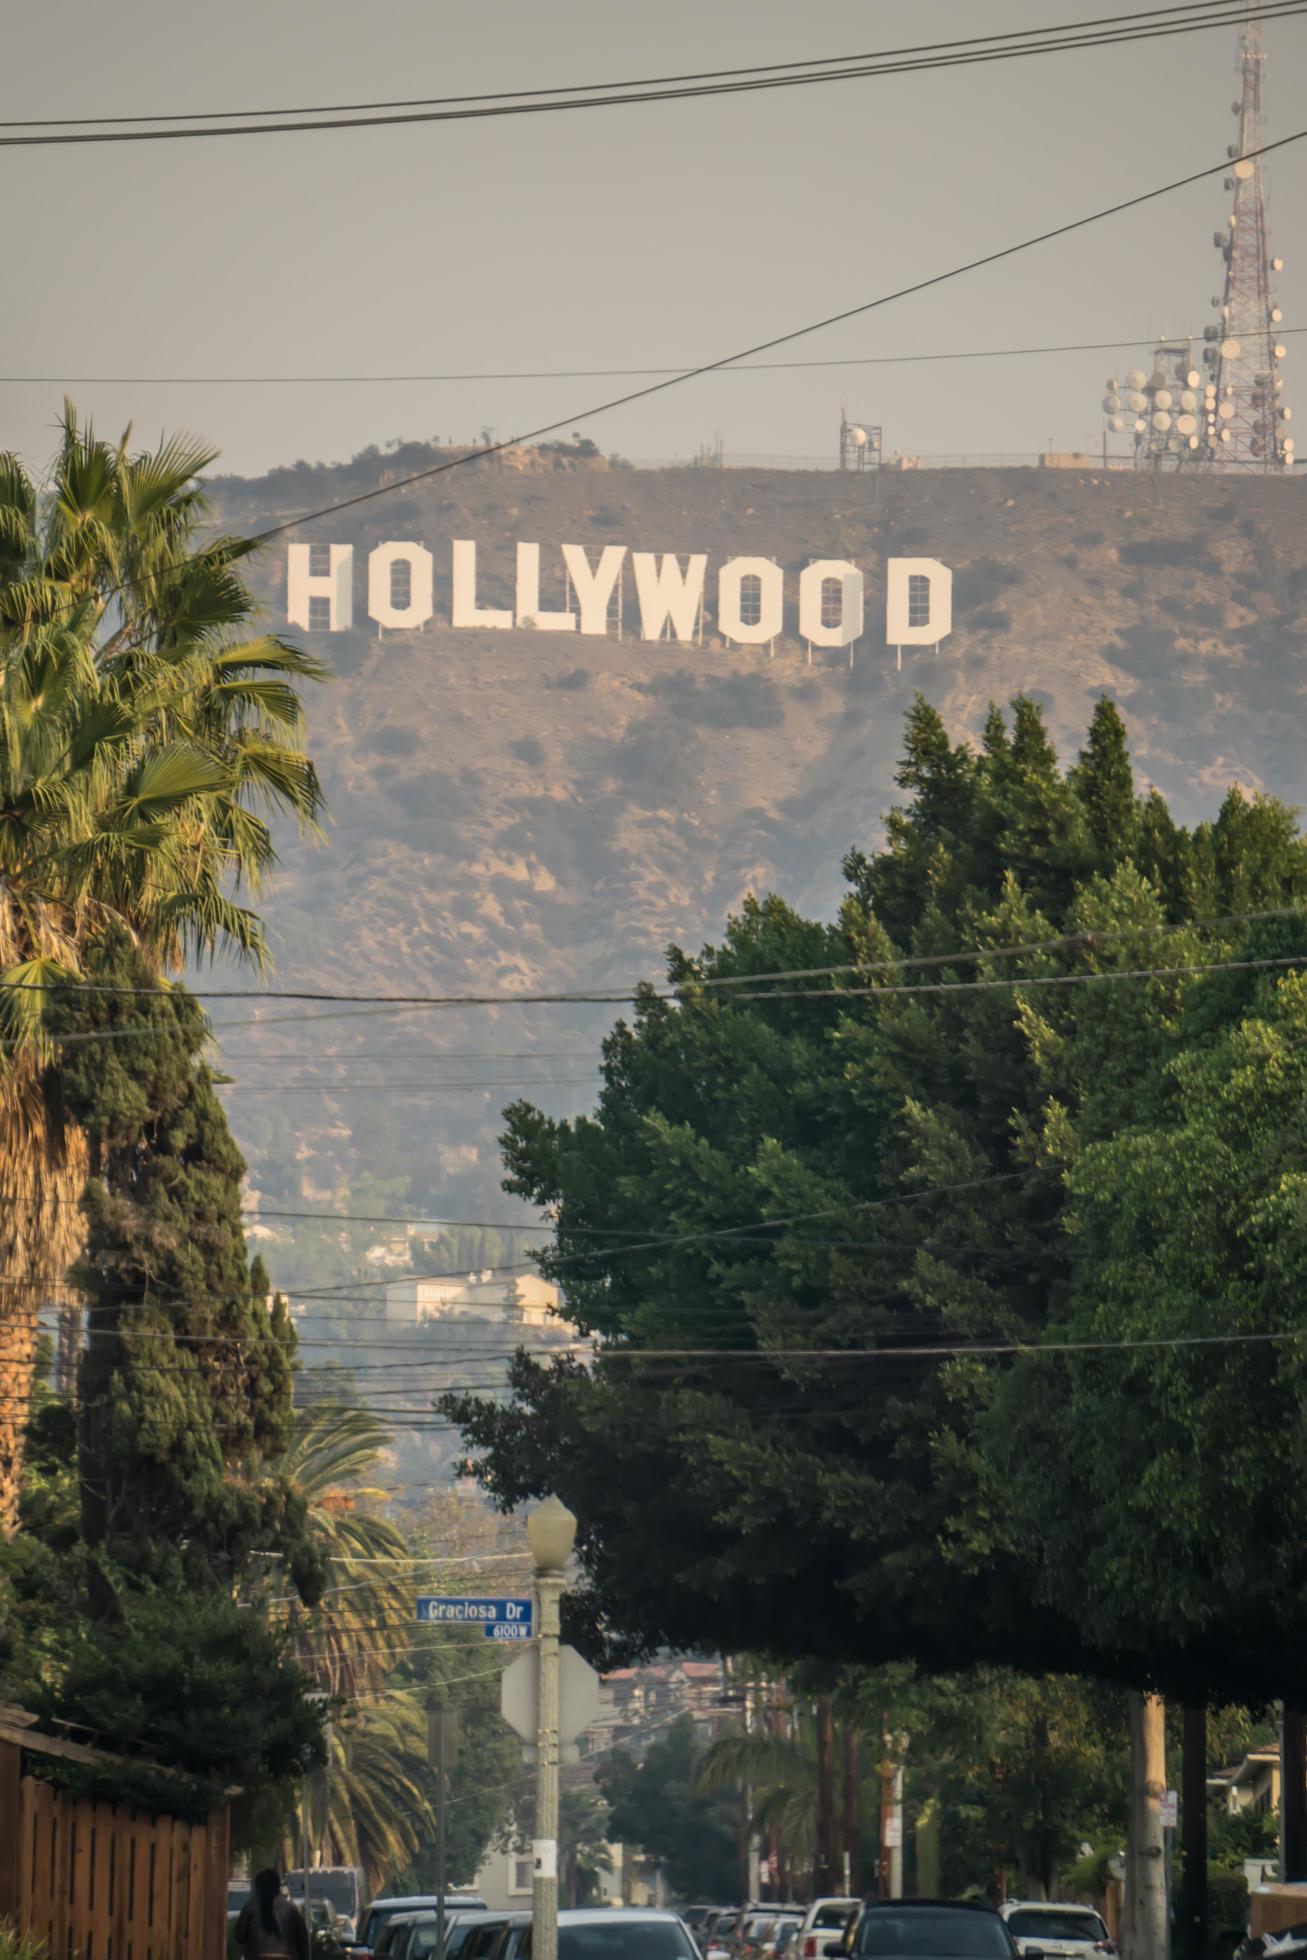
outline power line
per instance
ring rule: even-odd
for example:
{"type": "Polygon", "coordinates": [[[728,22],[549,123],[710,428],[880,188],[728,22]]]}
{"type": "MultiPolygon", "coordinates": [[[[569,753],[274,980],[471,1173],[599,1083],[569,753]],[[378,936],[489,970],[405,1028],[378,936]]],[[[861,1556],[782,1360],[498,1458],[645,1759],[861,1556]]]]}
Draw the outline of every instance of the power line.
{"type": "MultiPolygon", "coordinates": [[[[749,992],[749,987],[771,976],[739,976],[739,989],[729,998],[751,1002],[813,1000],[837,1006],[846,1000],[1060,985],[1076,985],[1247,970],[1266,970],[1307,964],[1307,953],[1282,956],[1046,975],[1011,976],[998,979],[811,989],[776,988],[749,992]]],[[[230,990],[195,990],[193,999],[272,999],[310,1001],[385,1001],[396,1007],[486,1007],[597,1004],[622,1006],[648,999],[676,1004],[703,983],[692,979],[661,991],[650,986],[622,991],[525,995],[382,996],[303,990],[281,990],[262,996],[230,990]]],[[[12,991],[48,993],[71,992],[110,997],[155,997],[156,989],[70,980],[7,983],[12,991]]],[[[973,954],[931,955],[931,963],[946,964],[972,958],[1003,958],[1005,949],[992,948],[973,954]]],[[[855,969],[851,966],[813,971],[834,974],[855,969]]],[[[304,1085],[338,1093],[334,1085],[304,1085]]],[[[1081,944],[1093,941],[1093,934],[1080,935],[1081,944]]],[[[1159,931],[1165,928],[1151,926],[1140,931],[1159,931]]]]}
{"type": "MultiPolygon", "coordinates": [[[[1177,8],[1124,18],[1139,23],[1100,33],[1057,29],[1024,30],[1026,40],[1000,47],[955,42],[937,45],[957,50],[906,60],[870,55],[839,66],[838,57],[799,72],[721,71],[732,79],[694,81],[654,88],[619,84],[611,91],[461,100],[458,107],[401,109],[376,114],[289,112],[296,120],[251,121],[252,111],[208,112],[209,116],[246,117],[244,121],[188,121],[164,114],[145,119],[152,123],[168,121],[168,127],[104,127],[105,119],[65,119],[78,126],[51,131],[48,123],[7,126],[40,129],[42,133],[0,135],[0,147],[30,147],[190,140],[481,120],[753,93],[765,90],[972,66],[1038,55],[1120,46],[1239,24],[1249,17],[1242,1],[1215,0],[1227,10],[1199,13],[1177,8]],[[1180,11],[1190,11],[1188,20],[1151,24],[1180,11]]],[[[1307,10],[1302,0],[1264,0],[1251,17],[1265,20],[1294,17],[1307,10]]],[[[601,91],[605,85],[582,85],[582,90],[601,91]]],[[[1214,0],[1194,0],[1198,7],[1210,7],[1214,0]]]]}
{"type": "MultiPolygon", "coordinates": [[[[114,375],[0,375],[0,385],[157,386],[267,386],[401,385],[628,378],[675,375],[682,371],[684,363],[652,367],[639,367],[392,374],[114,375]]],[[[796,361],[737,363],[722,371],[735,374],[802,371],[1119,351],[1155,346],[1158,336],[1140,335],[1090,343],[1065,343],[796,361]]],[[[1277,327],[1278,337],[1307,333],[1307,328],[1277,327]]],[[[1182,333],[1167,337],[1181,341],[1200,338],[1200,334],[1182,333]]]]}
{"type": "Polygon", "coordinates": [[[1195,14],[1229,5],[1232,0],[1189,0],[1184,4],[1067,23],[1055,28],[1023,29],[888,50],[676,74],[628,78],[587,84],[567,84],[524,90],[504,90],[475,95],[378,101],[280,106],[255,110],[234,110],[99,117],[74,116],[0,121],[0,129],[55,127],[107,127],[164,121],[186,123],[229,120],[239,117],[361,113],[394,109],[436,107],[491,101],[519,100],[611,89],[643,88],[809,69],[1006,42],[1018,43],[1041,34],[1064,35],[1101,27],[1182,14],[1195,14]]]}
{"type": "MultiPolygon", "coordinates": [[[[1229,157],[1196,171],[912,283],[745,348],[528,430],[306,513],[255,533],[246,541],[252,549],[318,520],[338,515],[474,463],[478,463],[582,421],[652,397],[680,385],[936,287],[1121,214],[1230,169],[1229,157]]],[[[1246,160],[1266,156],[1305,139],[1305,129],[1246,153],[1246,160]]],[[[203,551],[166,568],[170,577],[189,563],[202,563],[207,555],[203,551]]],[[[99,596],[106,600],[127,587],[122,581],[103,589],[99,596]]],[[[254,996],[234,994],[226,997],[250,999],[254,996]]],[[[67,602],[57,612],[70,610],[67,602]]]]}

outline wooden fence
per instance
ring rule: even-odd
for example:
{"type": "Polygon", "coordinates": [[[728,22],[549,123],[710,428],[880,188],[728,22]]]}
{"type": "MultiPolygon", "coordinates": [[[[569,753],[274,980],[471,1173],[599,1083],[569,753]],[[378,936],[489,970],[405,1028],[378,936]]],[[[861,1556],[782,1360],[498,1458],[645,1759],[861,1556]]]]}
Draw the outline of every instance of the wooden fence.
{"type": "Polygon", "coordinates": [[[91,1750],[25,1732],[19,1738],[0,1726],[0,1916],[41,1939],[51,1960],[225,1960],[229,1824],[225,1805],[199,1825],[76,1796],[30,1774],[24,1757],[33,1753],[93,1757],[91,1750]]]}

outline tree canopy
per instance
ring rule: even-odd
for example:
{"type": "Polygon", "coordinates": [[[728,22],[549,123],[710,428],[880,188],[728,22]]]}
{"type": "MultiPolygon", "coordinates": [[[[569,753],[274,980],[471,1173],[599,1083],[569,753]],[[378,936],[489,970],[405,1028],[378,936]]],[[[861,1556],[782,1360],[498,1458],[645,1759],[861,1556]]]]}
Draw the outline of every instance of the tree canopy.
{"type": "MultiPolygon", "coordinates": [[[[1134,1626],[1111,1635],[1085,1611],[1084,1589],[1039,1583],[1040,1545],[1016,1523],[985,1424],[1014,1350],[1046,1339],[1086,1263],[1071,1225],[1070,1161],[1173,1101],[1176,1062],[1217,1045],[1272,969],[1243,963],[1302,957],[1307,851],[1284,807],[1232,789],[1212,822],[1182,829],[1157,793],[1136,790],[1119,712],[1100,701],[1081,754],[1064,770],[1033,702],[1018,698],[1008,718],[991,711],[978,752],[953,741],[924,701],[909,713],[900,782],[909,799],[889,816],[883,848],[847,857],[848,895],[834,926],[806,921],[778,897],[752,901],[697,958],[672,949],[665,988],[647,987],[607,1040],[595,1114],[561,1123],[522,1103],[508,1110],[506,1187],[552,1210],[558,1229],[542,1267],[566,1287],[569,1315],[602,1343],[594,1366],[515,1364],[516,1407],[451,1399],[491,1490],[505,1503],[555,1488],[580,1515],[586,1577],[573,1628],[596,1650],[701,1644],[867,1663],[912,1657],[940,1671],[989,1664],[1116,1674],[1234,1692],[1303,1671],[1281,1618],[1250,1627],[1236,1644],[1217,1625],[1227,1594],[1182,1617],[1142,1602],[1134,1626]]],[[[1058,1446],[1071,1479],[1079,1439],[1069,1432],[1058,1446]]]]}
{"type": "Polygon", "coordinates": [[[77,1202],[86,1171],[81,1134],[62,1108],[46,1018],[53,984],[81,973],[89,950],[108,925],[123,928],[160,969],[221,949],[260,963],[266,952],[260,920],[234,888],[256,891],[276,858],[270,819],[284,814],[312,830],[322,809],[317,775],[306,753],[299,686],[324,672],[311,656],[254,626],[255,603],[240,572],[256,541],[202,535],[206,504],[195,479],[213,455],[184,437],[140,453],[99,439],[66,404],[58,454],[39,488],[14,454],[0,455],[0,1272],[0,1535],[13,1530],[17,1515],[23,1430],[32,1379],[31,1287],[59,1281],[77,1246],[77,1202]]]}

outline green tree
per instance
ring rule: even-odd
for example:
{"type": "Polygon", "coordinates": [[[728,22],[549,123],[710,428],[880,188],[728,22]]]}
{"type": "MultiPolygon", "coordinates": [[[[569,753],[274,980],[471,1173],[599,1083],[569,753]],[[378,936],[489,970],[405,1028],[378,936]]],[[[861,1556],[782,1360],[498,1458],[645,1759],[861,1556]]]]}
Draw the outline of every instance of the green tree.
{"type": "Polygon", "coordinates": [[[609,1831],[613,1841],[639,1848],[663,1871],[674,1896],[686,1900],[730,1897],[738,1889],[740,1818],[738,1804],[722,1796],[697,1793],[695,1778],[702,1751],[692,1716],[680,1716],[663,1735],[650,1743],[639,1760],[626,1749],[615,1750],[596,1770],[596,1782],[609,1807],[609,1831]]]}
{"type": "Polygon", "coordinates": [[[1225,998],[1214,1034],[1212,1004],[1200,994],[1189,1003],[1154,1095],[1104,1137],[1074,1120],[1057,1122],[1077,1254],[1053,1334],[1092,1350],[1024,1359],[1003,1383],[989,1433],[997,1474],[1010,1495],[1015,1529],[1035,1534],[1041,1553],[1037,1587],[1046,1596],[1076,1580],[1088,1623],[1104,1648],[1137,1645],[1154,1637],[1159,1615],[1183,1626],[1210,1623],[1229,1648],[1291,1639],[1307,1596],[1307,1429],[1304,1425],[1303,1281],[1307,1276],[1307,1230],[1300,1169],[1307,1132],[1307,980],[1297,972],[1221,976],[1225,998]]]}
{"type": "Polygon", "coordinates": [[[307,1589],[321,1585],[321,1567],[304,1537],[304,1505],[275,1465],[291,1438],[294,1339],[283,1300],[272,1297],[261,1263],[249,1261],[241,1218],[241,1162],[203,1054],[209,1036],[205,1016],[185,989],[156,987],[148,961],[116,930],[101,939],[88,969],[95,991],[58,995],[48,1017],[52,1033],[67,1038],[61,1080],[66,1109],[86,1139],[91,1174],[83,1200],[87,1249],[70,1276],[89,1305],[78,1396],[82,1539],[118,1569],[157,1579],[180,1567],[189,1582],[231,1583],[256,1548],[285,1550],[307,1589]]]}
{"type": "MultiPolygon", "coordinates": [[[[566,1285],[570,1313],[604,1342],[594,1366],[515,1364],[513,1408],[450,1397],[493,1493],[507,1504],[556,1488],[578,1514],[588,1585],[573,1606],[573,1631],[593,1648],[713,1645],[799,1657],[879,1663],[909,1657],[946,1674],[983,1663],[1038,1673],[1053,1669],[1248,1693],[1272,1671],[1303,1668],[1274,1621],[1231,1644],[1221,1615],[1248,1620],[1221,1581],[1199,1611],[1157,1613],[1105,1648],[1078,1583],[1042,1584],[1037,1543],[1015,1527],[983,1424],[1013,1349],[1045,1337],[1084,1261],[1068,1226],[1068,1143],[1110,1138],[1173,1095],[1168,1069],[1181,1046],[1210,1046],[1237,1015],[1255,974],[1195,969],[1302,953],[1297,906],[1307,891],[1307,852],[1288,811],[1232,791],[1214,821],[1185,832],[1151,799],[1126,799],[1120,717],[1101,702],[1084,752],[1063,772],[1033,703],[1017,700],[1008,721],[992,712],[979,753],[950,742],[932,709],[916,706],[902,778],[913,801],[891,816],[883,851],[849,856],[850,893],[836,928],[804,922],[778,899],[748,902],[718,947],[669,957],[670,1000],[646,989],[608,1039],[596,1114],[565,1124],[515,1104],[505,1140],[507,1188],[553,1211],[557,1240],[541,1264],[566,1285]]],[[[1072,1479],[1075,1455],[1048,1434],[1031,1474],[1052,1450],[1072,1479]]]]}
{"type": "Polygon", "coordinates": [[[293,1440],[279,1467],[306,1507],[308,1527],[331,1577],[328,1585],[308,1602],[282,1590],[281,1578],[267,1580],[264,1593],[277,1585],[278,1612],[286,1617],[292,1651],[316,1687],[334,1699],[324,1786],[298,1793],[285,1823],[285,1855],[298,1864],[302,1800],[308,1803],[309,1840],[325,1862],[358,1862],[368,1874],[370,1885],[429,1892],[435,1881],[435,1782],[427,1754],[427,1709],[444,1708],[458,1712],[462,1731],[459,1761],[450,1774],[447,1856],[450,1882],[471,1879],[489,1842],[507,1819],[521,1767],[515,1744],[499,1717],[500,1654],[470,1631],[413,1626],[415,1544],[378,1511],[389,1495],[377,1480],[379,1460],[390,1439],[385,1423],[367,1410],[327,1400],[298,1409],[293,1440]]]}
{"type": "Polygon", "coordinates": [[[312,828],[321,807],[316,773],[305,755],[297,684],[323,671],[308,656],[272,636],[252,631],[254,604],[239,574],[252,542],[201,536],[206,507],[194,480],[212,453],[184,439],[138,455],[98,440],[66,407],[59,453],[40,492],[13,454],[0,456],[0,1265],[7,1278],[0,1309],[0,1535],[15,1528],[21,1480],[21,1443],[33,1372],[32,1288],[56,1288],[80,1242],[77,1201],[85,1176],[84,1142],[63,1111],[46,1018],[51,983],[82,971],[87,948],[107,924],[119,921],[162,967],[220,948],[259,961],[265,948],[257,916],[230,896],[237,881],[256,891],[275,856],[268,818],[283,813],[312,828]]]}

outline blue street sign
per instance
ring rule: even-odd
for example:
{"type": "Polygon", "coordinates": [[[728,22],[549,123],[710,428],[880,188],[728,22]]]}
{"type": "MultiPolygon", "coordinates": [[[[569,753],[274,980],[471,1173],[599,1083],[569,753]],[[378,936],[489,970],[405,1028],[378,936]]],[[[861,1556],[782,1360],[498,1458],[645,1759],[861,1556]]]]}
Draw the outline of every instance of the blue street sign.
{"type": "Polygon", "coordinates": [[[498,1631],[497,1637],[528,1639],[532,1636],[533,1602],[528,1598],[491,1598],[434,1596],[426,1595],[416,1599],[416,1618],[421,1623],[460,1625],[481,1625],[489,1635],[498,1631]]]}
{"type": "Polygon", "coordinates": [[[501,1641],[529,1641],[533,1636],[533,1623],[529,1620],[525,1622],[502,1622],[484,1625],[483,1631],[486,1638],[501,1641]]]}

